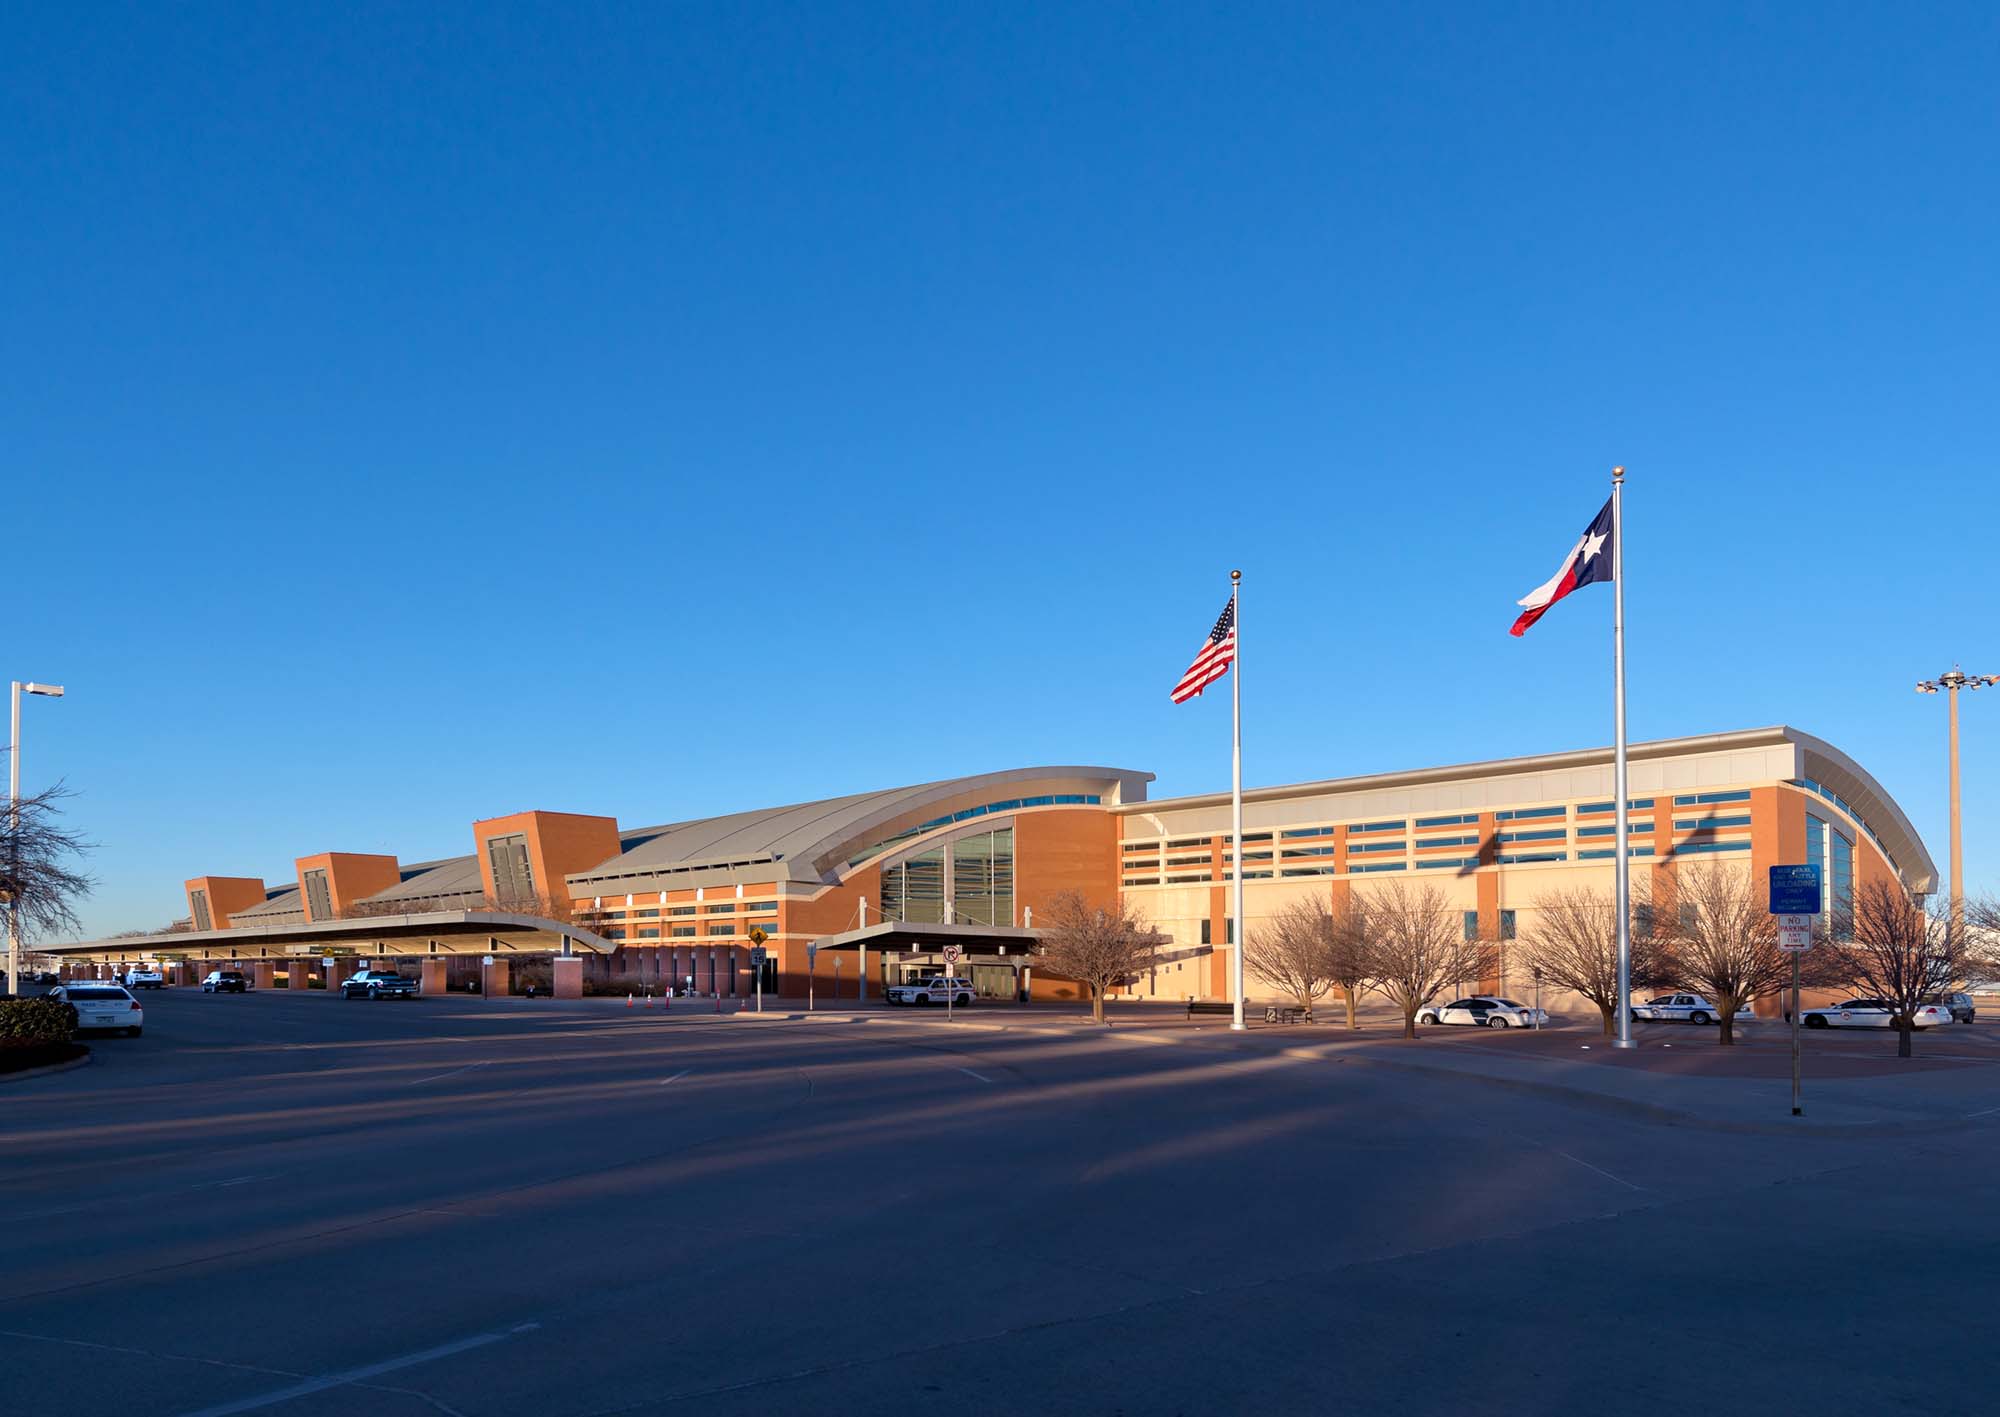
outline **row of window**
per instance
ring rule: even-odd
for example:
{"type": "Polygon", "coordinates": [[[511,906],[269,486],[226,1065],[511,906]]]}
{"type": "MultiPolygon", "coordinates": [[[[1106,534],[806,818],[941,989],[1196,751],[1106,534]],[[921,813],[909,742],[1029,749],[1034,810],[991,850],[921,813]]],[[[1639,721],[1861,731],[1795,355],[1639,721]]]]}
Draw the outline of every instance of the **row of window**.
{"type": "Polygon", "coordinates": [[[937,828],[983,816],[1022,809],[1054,805],[1100,805],[1102,800],[1099,794],[1046,794],[1038,796],[1001,800],[940,816],[889,837],[878,840],[849,858],[848,866],[857,865],[904,841],[911,840],[937,828]]]}

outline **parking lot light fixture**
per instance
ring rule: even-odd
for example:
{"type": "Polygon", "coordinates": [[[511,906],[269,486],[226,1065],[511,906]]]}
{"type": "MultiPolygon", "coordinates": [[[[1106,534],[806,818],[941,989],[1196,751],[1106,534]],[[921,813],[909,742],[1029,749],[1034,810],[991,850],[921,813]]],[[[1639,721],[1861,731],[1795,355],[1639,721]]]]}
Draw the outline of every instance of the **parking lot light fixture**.
{"type": "Polygon", "coordinates": [[[1921,694],[1947,693],[1949,701],[1949,747],[1948,752],[1950,861],[1950,923],[1953,938],[1963,938],[1964,910],[1958,695],[1961,689],[1975,690],[2000,684],[2000,675],[1967,675],[1955,664],[1952,670],[1932,681],[1921,681],[1914,687],[1921,694]]]}
{"type": "MultiPolygon", "coordinates": [[[[9,843],[18,844],[20,825],[21,702],[23,694],[60,698],[64,693],[62,686],[30,682],[11,681],[11,730],[9,760],[9,843]]],[[[9,997],[20,997],[20,891],[16,882],[8,891],[8,945],[6,983],[9,997]]],[[[10,881],[18,875],[18,859],[9,873],[10,881]]]]}

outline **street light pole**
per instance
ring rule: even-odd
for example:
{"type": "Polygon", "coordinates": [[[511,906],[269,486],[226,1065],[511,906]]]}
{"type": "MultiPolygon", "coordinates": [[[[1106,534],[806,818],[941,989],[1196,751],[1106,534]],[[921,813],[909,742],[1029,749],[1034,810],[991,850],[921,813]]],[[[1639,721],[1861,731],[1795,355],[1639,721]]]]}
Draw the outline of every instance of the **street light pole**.
{"type": "Polygon", "coordinates": [[[6,978],[8,996],[20,996],[20,897],[21,893],[19,853],[20,816],[21,706],[22,694],[62,698],[64,691],[62,686],[31,682],[11,681],[11,730],[9,760],[9,842],[14,855],[10,865],[8,888],[8,952],[6,978]]]}
{"type": "Polygon", "coordinates": [[[1950,923],[1954,939],[1962,939],[1964,928],[1964,879],[1963,875],[1958,696],[1961,689],[1978,689],[2000,684],[2000,675],[1967,675],[1955,664],[1952,670],[1933,681],[1921,681],[1916,686],[1916,692],[1928,694],[1947,693],[1949,702],[1949,745],[1948,752],[1950,864],[1950,923]]]}

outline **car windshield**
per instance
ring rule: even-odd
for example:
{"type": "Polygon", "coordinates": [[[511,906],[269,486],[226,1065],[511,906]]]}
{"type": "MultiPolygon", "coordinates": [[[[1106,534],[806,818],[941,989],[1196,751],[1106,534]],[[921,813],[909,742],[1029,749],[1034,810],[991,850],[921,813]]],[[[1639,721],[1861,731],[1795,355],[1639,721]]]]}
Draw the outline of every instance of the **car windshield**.
{"type": "Polygon", "coordinates": [[[72,988],[66,991],[65,997],[72,1000],[115,1000],[127,997],[121,989],[98,987],[100,988],[72,988]]]}

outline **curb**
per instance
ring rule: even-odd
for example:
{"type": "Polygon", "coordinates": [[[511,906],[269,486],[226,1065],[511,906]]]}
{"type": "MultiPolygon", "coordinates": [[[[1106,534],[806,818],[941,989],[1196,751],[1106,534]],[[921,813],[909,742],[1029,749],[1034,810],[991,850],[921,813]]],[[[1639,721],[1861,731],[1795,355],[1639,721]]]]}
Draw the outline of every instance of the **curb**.
{"type": "Polygon", "coordinates": [[[86,1046],[86,1051],[82,1057],[63,1062],[15,1072],[0,1074],[0,1084],[4,1084],[71,1071],[88,1065],[93,1061],[94,1053],[86,1046]]]}

